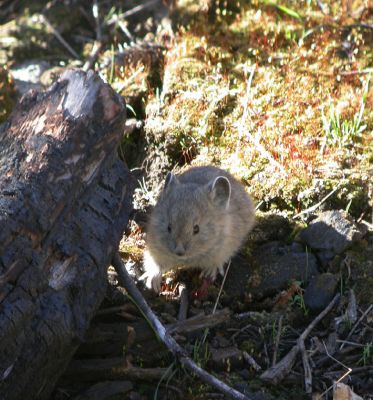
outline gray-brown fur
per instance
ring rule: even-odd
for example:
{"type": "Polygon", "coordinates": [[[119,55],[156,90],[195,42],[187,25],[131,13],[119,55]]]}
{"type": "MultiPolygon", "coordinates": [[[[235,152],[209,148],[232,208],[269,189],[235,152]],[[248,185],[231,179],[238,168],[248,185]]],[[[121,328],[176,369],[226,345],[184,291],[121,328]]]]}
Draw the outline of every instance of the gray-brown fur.
{"type": "Polygon", "coordinates": [[[253,225],[254,221],[254,209],[253,204],[243,187],[234,177],[224,170],[211,166],[192,168],[177,176],[169,173],[166,179],[165,186],[151,215],[147,231],[147,249],[144,256],[144,265],[145,271],[143,278],[148,286],[159,292],[162,274],[175,267],[200,267],[203,275],[215,278],[218,271],[223,273],[223,266],[239,249],[253,225]]]}

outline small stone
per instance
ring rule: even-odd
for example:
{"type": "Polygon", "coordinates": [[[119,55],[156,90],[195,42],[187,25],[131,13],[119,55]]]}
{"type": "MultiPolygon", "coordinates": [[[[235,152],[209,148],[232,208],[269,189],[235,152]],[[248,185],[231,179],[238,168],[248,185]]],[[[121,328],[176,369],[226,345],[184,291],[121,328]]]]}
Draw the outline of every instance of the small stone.
{"type": "Polygon", "coordinates": [[[322,310],[329,304],[333,297],[336,291],[338,285],[339,279],[338,275],[333,274],[329,273],[323,273],[313,278],[308,286],[305,291],[304,295],[304,299],[306,307],[313,311],[318,311],[322,310]]]}
{"type": "Polygon", "coordinates": [[[311,222],[310,225],[299,234],[299,238],[303,243],[307,245],[316,252],[323,266],[324,266],[337,255],[343,252],[355,242],[361,239],[366,234],[367,230],[366,225],[359,225],[353,222],[350,216],[346,212],[334,210],[324,212],[316,219],[311,222]]]}

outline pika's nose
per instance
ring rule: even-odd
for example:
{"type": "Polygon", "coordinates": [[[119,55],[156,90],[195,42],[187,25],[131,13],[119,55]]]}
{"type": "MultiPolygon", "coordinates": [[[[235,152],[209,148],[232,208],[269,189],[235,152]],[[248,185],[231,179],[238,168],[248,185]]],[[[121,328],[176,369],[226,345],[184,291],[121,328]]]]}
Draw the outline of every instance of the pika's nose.
{"type": "Polygon", "coordinates": [[[177,244],[176,248],[175,249],[175,254],[179,256],[183,256],[185,253],[185,249],[183,245],[181,244],[177,244]]]}

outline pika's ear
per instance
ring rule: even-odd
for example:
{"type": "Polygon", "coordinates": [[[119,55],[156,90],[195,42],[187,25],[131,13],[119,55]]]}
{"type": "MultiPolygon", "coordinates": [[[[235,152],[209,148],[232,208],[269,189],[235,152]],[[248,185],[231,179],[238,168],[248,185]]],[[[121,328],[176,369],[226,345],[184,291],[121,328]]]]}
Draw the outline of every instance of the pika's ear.
{"type": "Polygon", "coordinates": [[[173,173],[169,172],[168,172],[165,180],[164,189],[163,189],[164,191],[168,190],[175,185],[179,184],[179,182],[177,178],[173,173]]]}
{"type": "Polygon", "coordinates": [[[219,176],[212,181],[211,181],[209,185],[210,191],[210,196],[213,203],[218,206],[228,209],[231,193],[231,185],[229,181],[225,176],[219,176]]]}

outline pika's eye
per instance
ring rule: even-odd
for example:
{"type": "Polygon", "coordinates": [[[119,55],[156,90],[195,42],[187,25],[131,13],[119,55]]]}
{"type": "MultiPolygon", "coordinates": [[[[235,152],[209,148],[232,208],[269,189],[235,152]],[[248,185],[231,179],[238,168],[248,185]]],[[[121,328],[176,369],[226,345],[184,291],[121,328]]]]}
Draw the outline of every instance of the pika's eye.
{"type": "Polygon", "coordinates": [[[200,225],[194,225],[193,230],[193,232],[194,234],[198,234],[200,229],[199,226],[200,225]]]}
{"type": "Polygon", "coordinates": [[[171,232],[171,226],[169,223],[167,229],[170,234],[171,232]]]}

